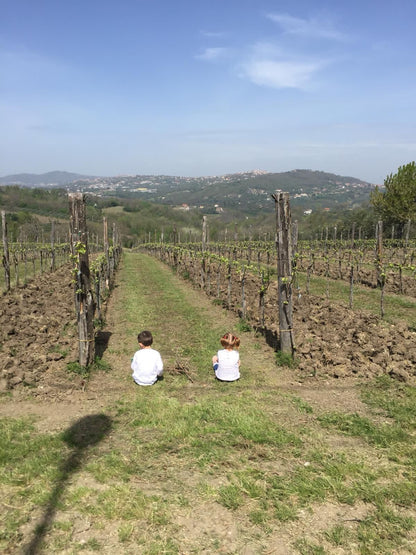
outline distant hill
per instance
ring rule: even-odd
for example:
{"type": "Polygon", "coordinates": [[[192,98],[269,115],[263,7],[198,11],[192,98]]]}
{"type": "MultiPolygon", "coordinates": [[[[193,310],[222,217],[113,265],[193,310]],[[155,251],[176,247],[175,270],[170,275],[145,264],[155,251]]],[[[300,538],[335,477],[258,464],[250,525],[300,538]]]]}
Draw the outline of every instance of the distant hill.
{"type": "Polygon", "coordinates": [[[70,184],[80,179],[85,179],[90,177],[74,173],[62,171],[54,171],[42,174],[34,174],[26,173],[4,176],[6,177],[0,177],[0,185],[19,185],[29,187],[59,187],[70,184]]]}
{"type": "Polygon", "coordinates": [[[273,211],[274,207],[270,194],[278,190],[289,192],[292,205],[304,210],[331,209],[341,207],[347,209],[355,207],[367,201],[374,185],[354,177],[341,176],[321,171],[298,169],[287,172],[271,173],[259,170],[218,176],[198,177],[186,177],[159,175],[124,175],[112,177],[97,177],[57,171],[39,175],[31,174],[21,174],[0,178],[0,184],[6,185],[16,184],[21,186],[51,188],[64,186],[71,191],[81,191],[101,197],[117,197],[121,199],[137,199],[190,209],[197,208],[205,213],[240,212],[247,214],[255,214],[262,211],[273,211]]]}

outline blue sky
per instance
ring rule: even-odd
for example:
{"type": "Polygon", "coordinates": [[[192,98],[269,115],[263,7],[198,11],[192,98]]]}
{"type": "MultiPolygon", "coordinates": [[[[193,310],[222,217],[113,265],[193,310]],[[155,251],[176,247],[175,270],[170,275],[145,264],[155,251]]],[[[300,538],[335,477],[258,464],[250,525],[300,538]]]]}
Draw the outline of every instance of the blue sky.
{"type": "Polygon", "coordinates": [[[213,175],[258,169],[277,172],[305,168],[358,177],[379,184],[388,174],[416,158],[416,2],[412,0],[314,0],[283,1],[261,0],[0,0],[0,122],[0,175],[24,172],[41,173],[58,169],[96,175],[140,174],[213,175]]]}

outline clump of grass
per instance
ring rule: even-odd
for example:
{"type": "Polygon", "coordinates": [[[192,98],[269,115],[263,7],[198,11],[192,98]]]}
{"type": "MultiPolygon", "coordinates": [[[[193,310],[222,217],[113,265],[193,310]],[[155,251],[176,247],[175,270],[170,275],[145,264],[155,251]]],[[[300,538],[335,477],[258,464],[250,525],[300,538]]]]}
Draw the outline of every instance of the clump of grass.
{"type": "Polygon", "coordinates": [[[292,397],[291,399],[292,403],[296,406],[301,413],[309,414],[313,413],[313,409],[311,405],[302,399],[298,397],[292,397]]]}
{"type": "Polygon", "coordinates": [[[96,356],[93,364],[91,368],[93,370],[98,370],[106,372],[108,372],[111,370],[111,366],[108,362],[97,356],[96,356]]]}
{"type": "Polygon", "coordinates": [[[343,525],[337,524],[325,532],[325,538],[333,545],[338,547],[343,546],[347,546],[351,541],[353,536],[351,531],[343,525]]]}
{"type": "Polygon", "coordinates": [[[85,367],[81,366],[78,362],[73,361],[67,363],[66,368],[69,373],[78,375],[84,378],[89,378],[92,371],[96,371],[98,370],[107,372],[111,370],[111,365],[99,357],[95,357],[94,363],[89,366],[85,367]]]}
{"type": "Polygon", "coordinates": [[[61,355],[64,359],[66,357],[69,351],[67,350],[69,349],[63,349],[58,345],[53,345],[49,350],[49,352],[53,353],[57,353],[61,355]]]}
{"type": "Polygon", "coordinates": [[[281,351],[277,351],[275,354],[276,365],[281,366],[285,366],[291,368],[295,368],[298,366],[298,362],[290,353],[286,353],[281,351]]]}
{"type": "Polygon", "coordinates": [[[405,539],[406,533],[414,528],[415,522],[413,518],[400,515],[388,507],[378,507],[375,511],[366,518],[359,524],[358,533],[358,538],[362,547],[362,553],[388,553],[396,552],[398,546],[403,545],[405,539]]]}
{"type": "Polygon", "coordinates": [[[374,382],[363,387],[362,394],[362,400],[372,408],[381,409],[400,426],[412,430],[416,428],[416,388],[410,386],[393,379],[386,375],[378,377],[374,382]]]}
{"type": "Polygon", "coordinates": [[[79,364],[79,362],[72,361],[67,363],[66,368],[68,373],[77,375],[82,377],[85,378],[89,377],[90,373],[90,367],[84,367],[79,364]]]}
{"type": "Polygon", "coordinates": [[[237,323],[236,327],[239,332],[249,332],[253,329],[249,322],[245,319],[244,318],[240,318],[239,322],[237,323]]]}
{"type": "Polygon", "coordinates": [[[281,501],[274,501],[274,512],[273,514],[274,518],[281,522],[286,522],[298,519],[297,518],[297,510],[295,506],[281,501]]]}
{"type": "Polygon", "coordinates": [[[381,425],[377,425],[367,418],[356,414],[347,414],[332,412],[321,415],[318,419],[323,426],[336,428],[347,435],[364,438],[368,443],[377,445],[381,447],[389,447],[393,443],[409,441],[409,435],[401,426],[385,424],[381,425]]]}
{"type": "Polygon", "coordinates": [[[321,546],[314,543],[304,538],[296,540],[295,544],[294,544],[300,555],[325,555],[325,549],[321,546]]]}
{"type": "Polygon", "coordinates": [[[218,491],[219,501],[223,506],[229,509],[235,510],[239,508],[243,503],[243,499],[240,488],[234,484],[229,485],[220,487],[218,491]]]}

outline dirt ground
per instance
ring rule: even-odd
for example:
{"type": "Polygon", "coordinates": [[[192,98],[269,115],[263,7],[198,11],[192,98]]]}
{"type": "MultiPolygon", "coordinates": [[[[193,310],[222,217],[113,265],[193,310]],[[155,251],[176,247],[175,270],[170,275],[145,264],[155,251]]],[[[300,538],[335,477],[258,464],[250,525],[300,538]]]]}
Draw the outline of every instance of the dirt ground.
{"type": "MultiPolygon", "coordinates": [[[[81,376],[67,371],[67,361],[77,361],[77,335],[72,283],[69,266],[63,266],[52,275],[44,274],[28,285],[11,291],[0,298],[0,392],[10,392],[14,400],[22,403],[33,398],[54,403],[89,396],[94,399],[94,380],[87,385],[81,376]]],[[[294,332],[298,365],[288,373],[291,382],[299,382],[311,388],[320,384],[324,380],[330,380],[336,388],[347,380],[373,377],[386,373],[402,381],[414,383],[416,374],[416,333],[409,330],[406,324],[388,325],[375,316],[336,305],[313,296],[303,296],[294,300],[294,332]]],[[[265,327],[260,326],[256,304],[258,283],[250,277],[246,279],[247,310],[250,320],[265,338],[264,349],[276,347],[278,328],[276,321],[277,303],[275,285],[270,284],[265,304],[265,327]]],[[[239,314],[241,301],[239,290],[232,290],[231,310],[239,314]]],[[[99,354],[106,346],[108,339],[106,331],[98,332],[96,348],[99,354]]],[[[111,318],[111,300],[109,312],[111,318]]]]}
{"type": "MultiPolygon", "coordinates": [[[[302,295],[293,299],[293,330],[298,366],[295,372],[301,381],[325,378],[368,378],[386,374],[403,382],[416,383],[416,333],[410,330],[405,322],[394,325],[387,324],[378,317],[359,310],[351,310],[346,307],[312,295],[302,295]]],[[[278,343],[278,306],[276,282],[271,282],[265,295],[264,324],[261,320],[259,304],[260,279],[249,274],[244,281],[247,319],[253,327],[263,333],[269,346],[276,348],[278,343]]],[[[224,273],[221,277],[220,297],[225,305],[229,305],[234,312],[241,316],[242,298],[240,276],[232,271],[231,299],[228,303],[227,284],[224,273]]],[[[210,286],[204,285],[211,298],[217,295],[215,270],[211,269],[210,286]]],[[[199,268],[189,268],[185,269],[193,283],[200,283],[199,268]]]]}
{"type": "MultiPolygon", "coordinates": [[[[102,380],[107,380],[108,376],[104,371],[97,382],[93,379],[88,382],[80,375],[67,369],[68,362],[76,362],[78,357],[77,332],[73,287],[71,280],[71,271],[69,265],[60,268],[53,274],[45,274],[23,287],[11,291],[0,298],[0,391],[3,395],[0,407],[0,416],[18,416],[32,414],[39,417],[38,426],[41,431],[60,430],[74,419],[101,410],[114,395],[114,390],[118,388],[118,381],[111,378],[105,388],[101,388],[102,380]]],[[[98,332],[96,349],[98,353],[105,348],[107,337],[106,332],[98,332]]]]}
{"type": "MultiPolygon", "coordinates": [[[[69,267],[62,267],[52,275],[42,275],[37,281],[2,296],[0,300],[0,387],[1,395],[0,416],[15,416],[37,415],[36,427],[41,431],[64,430],[73,420],[96,413],[118,398],[135,394],[121,377],[126,375],[125,361],[115,354],[111,354],[111,344],[117,345],[120,352],[130,339],[126,338],[123,321],[119,314],[112,309],[120,291],[115,289],[107,305],[106,320],[111,333],[101,332],[97,347],[102,350],[108,346],[107,356],[112,368],[112,373],[96,372],[87,383],[81,376],[68,372],[67,363],[77,359],[77,338],[72,285],[69,267]]],[[[314,407],[365,413],[365,407],[358,398],[355,386],[358,380],[387,372],[399,379],[408,381],[413,379],[412,369],[416,361],[415,334],[407,330],[405,326],[385,327],[374,317],[363,315],[324,303],[315,298],[302,298],[297,301],[295,308],[296,331],[299,366],[295,369],[281,368],[275,377],[276,385],[284,391],[297,394],[314,407]]],[[[214,510],[218,512],[224,529],[221,533],[228,551],[232,553],[238,544],[237,532],[226,510],[218,505],[197,507],[190,515],[185,511],[178,521],[186,542],[197,534],[211,534],[212,519],[207,518],[214,510]]],[[[315,528],[339,518],[340,507],[328,503],[307,514],[298,523],[289,523],[281,528],[274,544],[282,546],[282,551],[274,549],[269,553],[293,553],[285,548],[297,532],[293,527],[315,528]]],[[[194,290],[193,301],[209,310],[213,319],[218,317],[225,318],[223,310],[203,294],[197,294],[190,284],[183,282],[182,287],[194,290]]],[[[268,333],[264,341],[261,356],[273,363],[274,357],[273,338],[275,338],[276,324],[268,317],[268,333]]],[[[355,525],[357,518],[366,514],[367,506],[346,510],[343,518],[355,525]]],[[[80,521],[78,539],[88,539],[88,528],[80,521]]],[[[247,555],[257,553],[248,544],[243,553],[247,555]]],[[[269,311],[275,311],[273,301],[269,300],[269,311]]],[[[238,294],[232,302],[238,307],[238,294]]],[[[235,323],[236,316],[230,314],[229,319],[235,323]]]]}

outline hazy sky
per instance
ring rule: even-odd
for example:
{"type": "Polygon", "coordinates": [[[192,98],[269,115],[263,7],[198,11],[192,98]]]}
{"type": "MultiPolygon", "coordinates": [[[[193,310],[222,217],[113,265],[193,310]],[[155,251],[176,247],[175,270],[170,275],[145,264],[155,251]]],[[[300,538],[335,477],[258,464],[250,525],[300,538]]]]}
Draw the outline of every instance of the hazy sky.
{"type": "Polygon", "coordinates": [[[322,170],[382,183],[386,175],[416,158],[416,0],[180,0],[0,0],[0,174],[62,170],[99,175],[135,174],[212,175],[257,169],[280,172],[295,169],[322,170]]]}

